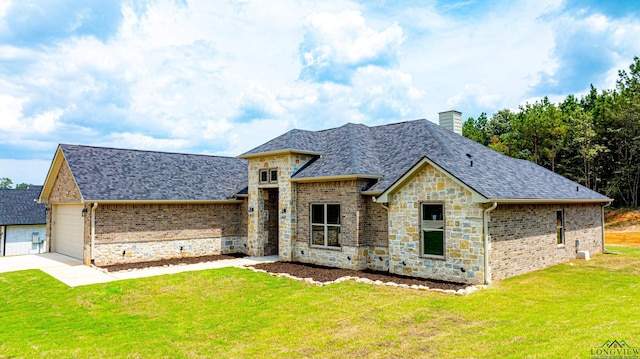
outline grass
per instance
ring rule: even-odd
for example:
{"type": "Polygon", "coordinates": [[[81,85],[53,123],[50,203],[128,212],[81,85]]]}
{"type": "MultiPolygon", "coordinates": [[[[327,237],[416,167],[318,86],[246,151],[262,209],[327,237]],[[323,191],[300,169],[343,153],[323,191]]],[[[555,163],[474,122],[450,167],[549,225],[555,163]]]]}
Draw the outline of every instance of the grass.
{"type": "Polygon", "coordinates": [[[608,339],[622,339],[632,346],[640,348],[640,311],[636,311],[640,290],[640,247],[609,247],[612,254],[594,255],[591,261],[574,261],[496,283],[486,290],[463,297],[346,282],[326,287],[309,286],[303,283],[232,268],[204,271],[70,288],[37,270],[0,274],[0,357],[119,357],[138,358],[161,357],[180,358],[216,357],[329,358],[358,357],[387,358],[425,357],[582,358],[591,356],[590,349],[600,346],[608,339]]]}

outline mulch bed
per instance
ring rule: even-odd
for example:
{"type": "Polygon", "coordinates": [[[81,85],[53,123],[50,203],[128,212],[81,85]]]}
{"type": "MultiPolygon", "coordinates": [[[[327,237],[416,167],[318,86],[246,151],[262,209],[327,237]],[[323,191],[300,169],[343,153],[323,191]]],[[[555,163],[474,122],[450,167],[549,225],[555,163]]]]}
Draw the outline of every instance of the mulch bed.
{"type": "Polygon", "coordinates": [[[162,260],[128,263],[123,263],[110,265],[100,266],[100,268],[105,269],[110,272],[120,271],[134,269],[139,269],[151,267],[160,267],[169,265],[192,264],[230,259],[247,257],[245,254],[235,253],[237,254],[214,255],[191,257],[171,258],[162,260]]]}
{"type": "MultiPolygon", "coordinates": [[[[329,267],[311,264],[296,262],[275,262],[271,263],[262,263],[251,266],[274,274],[281,273],[285,273],[300,278],[311,278],[316,281],[321,282],[331,282],[337,279],[345,276],[362,278],[367,278],[373,281],[392,282],[397,284],[416,285],[426,286],[433,289],[454,290],[462,289],[468,286],[463,284],[443,281],[417,278],[393,274],[388,272],[384,272],[369,270],[362,270],[362,271],[329,267]]],[[[191,264],[246,257],[246,254],[238,254],[212,255],[206,256],[174,258],[161,260],[129,263],[123,263],[103,266],[99,267],[111,272],[171,265],[191,264]]]]}
{"type": "Polygon", "coordinates": [[[254,265],[253,268],[264,270],[270,273],[286,273],[299,278],[312,278],[316,281],[321,282],[329,282],[345,276],[364,278],[370,279],[374,281],[379,280],[383,282],[393,282],[397,284],[415,285],[419,285],[446,290],[456,290],[465,288],[468,285],[462,284],[435,280],[423,279],[392,274],[392,273],[367,270],[360,271],[347,269],[335,268],[296,262],[276,262],[272,263],[262,263],[254,265]]]}

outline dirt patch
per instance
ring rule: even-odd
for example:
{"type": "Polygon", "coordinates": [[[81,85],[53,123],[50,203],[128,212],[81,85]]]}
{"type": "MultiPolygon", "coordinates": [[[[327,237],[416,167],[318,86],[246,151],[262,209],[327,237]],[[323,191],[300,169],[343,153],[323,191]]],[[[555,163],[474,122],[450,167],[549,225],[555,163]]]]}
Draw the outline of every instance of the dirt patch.
{"type": "Polygon", "coordinates": [[[199,263],[246,257],[246,254],[227,254],[223,255],[213,255],[193,257],[189,257],[173,258],[160,260],[129,263],[124,263],[102,266],[99,267],[110,272],[120,271],[134,269],[139,269],[151,267],[159,267],[171,265],[190,264],[195,264],[199,263]]]}
{"type": "Polygon", "coordinates": [[[620,231],[629,231],[636,232],[640,226],[640,209],[620,209],[616,210],[605,211],[605,226],[607,230],[620,231]]]}
{"type": "Polygon", "coordinates": [[[316,281],[323,282],[329,282],[345,276],[364,278],[370,279],[374,281],[379,280],[383,282],[394,282],[398,284],[415,285],[422,285],[431,288],[437,288],[445,290],[455,290],[462,289],[468,286],[464,284],[434,280],[423,279],[392,274],[387,272],[382,272],[367,270],[361,271],[321,266],[296,262],[276,262],[272,263],[263,263],[253,266],[254,268],[264,270],[270,273],[286,273],[299,278],[312,278],[316,281]]]}
{"type": "Polygon", "coordinates": [[[611,244],[612,245],[621,245],[640,246],[640,231],[636,232],[612,232],[608,230],[605,233],[605,244],[607,245],[611,244]]]}

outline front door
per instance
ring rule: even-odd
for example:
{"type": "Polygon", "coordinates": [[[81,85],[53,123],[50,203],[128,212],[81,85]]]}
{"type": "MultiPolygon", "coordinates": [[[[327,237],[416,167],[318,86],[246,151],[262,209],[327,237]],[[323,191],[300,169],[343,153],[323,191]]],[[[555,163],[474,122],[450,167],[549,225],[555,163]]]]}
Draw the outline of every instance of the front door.
{"type": "Polygon", "coordinates": [[[273,188],[269,189],[265,189],[266,193],[264,207],[268,217],[264,225],[264,231],[266,235],[264,246],[264,255],[278,255],[279,247],[279,193],[277,188],[273,188]]]}

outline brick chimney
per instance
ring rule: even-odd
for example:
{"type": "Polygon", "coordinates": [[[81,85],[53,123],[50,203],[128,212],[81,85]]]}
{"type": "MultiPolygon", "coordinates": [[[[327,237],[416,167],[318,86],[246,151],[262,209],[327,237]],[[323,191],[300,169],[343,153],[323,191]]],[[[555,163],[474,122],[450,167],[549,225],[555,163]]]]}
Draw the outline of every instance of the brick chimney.
{"type": "Polygon", "coordinates": [[[443,127],[460,135],[462,135],[462,113],[458,111],[454,110],[442,112],[439,113],[439,125],[443,127]]]}

